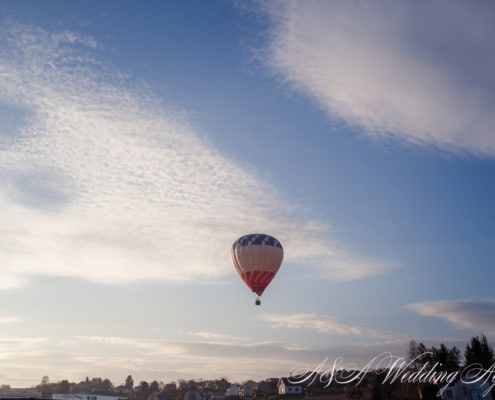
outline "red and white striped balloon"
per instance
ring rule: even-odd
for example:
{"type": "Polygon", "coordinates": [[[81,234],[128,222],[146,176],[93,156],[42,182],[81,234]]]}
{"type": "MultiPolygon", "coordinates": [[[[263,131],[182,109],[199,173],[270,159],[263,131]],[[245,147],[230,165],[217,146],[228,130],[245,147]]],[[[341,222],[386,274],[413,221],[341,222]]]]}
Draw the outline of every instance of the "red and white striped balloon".
{"type": "Polygon", "coordinates": [[[248,287],[260,297],[263,292],[276,274],[283,260],[283,248],[279,241],[270,235],[262,234],[248,234],[240,238],[233,244],[231,255],[233,264],[241,277],[248,287]]]}

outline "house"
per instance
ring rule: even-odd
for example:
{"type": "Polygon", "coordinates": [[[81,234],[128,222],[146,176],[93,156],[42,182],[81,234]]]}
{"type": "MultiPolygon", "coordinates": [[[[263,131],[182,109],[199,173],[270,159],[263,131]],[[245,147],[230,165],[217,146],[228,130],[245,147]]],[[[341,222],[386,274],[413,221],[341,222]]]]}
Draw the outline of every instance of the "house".
{"type": "Polygon", "coordinates": [[[460,381],[455,384],[445,389],[441,396],[441,400],[492,400],[491,390],[489,390],[489,385],[485,382],[477,382],[467,383],[460,381]]]}
{"type": "Polygon", "coordinates": [[[249,380],[245,382],[239,387],[239,397],[250,397],[254,394],[257,383],[251,380],[249,380]]]}
{"type": "Polygon", "coordinates": [[[128,387],[124,385],[119,385],[121,386],[116,387],[113,391],[120,394],[129,395],[131,391],[132,390],[128,387]]]}
{"type": "Polygon", "coordinates": [[[255,397],[262,397],[271,393],[271,387],[269,383],[265,381],[257,384],[257,385],[254,389],[254,393],[253,393],[255,397]]]}
{"type": "Polygon", "coordinates": [[[239,385],[235,384],[232,384],[226,391],[225,393],[226,397],[232,396],[236,397],[239,396],[239,385]]]}
{"type": "Polygon", "coordinates": [[[179,391],[175,397],[176,400],[204,400],[204,395],[196,386],[192,385],[186,389],[179,391]]]}
{"type": "Polygon", "coordinates": [[[177,387],[175,383],[169,383],[164,386],[162,390],[157,396],[157,400],[174,400],[175,397],[178,391],[177,387]]]}
{"type": "Polygon", "coordinates": [[[60,394],[54,393],[49,397],[53,400],[128,400],[127,396],[114,396],[108,395],[88,394],[84,394],[80,393],[78,394],[74,393],[68,394],[60,394]]]}
{"type": "Polygon", "coordinates": [[[280,378],[278,384],[278,394],[281,395],[301,395],[303,392],[303,386],[300,384],[296,384],[291,382],[289,378],[280,378]]]}

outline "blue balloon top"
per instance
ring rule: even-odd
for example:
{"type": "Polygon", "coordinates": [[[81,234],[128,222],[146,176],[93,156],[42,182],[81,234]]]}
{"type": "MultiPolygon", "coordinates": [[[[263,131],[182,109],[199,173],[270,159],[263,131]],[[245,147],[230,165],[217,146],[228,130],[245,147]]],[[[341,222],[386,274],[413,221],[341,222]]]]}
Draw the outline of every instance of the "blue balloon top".
{"type": "Polygon", "coordinates": [[[241,237],[233,244],[233,248],[240,246],[257,245],[263,245],[274,246],[279,248],[283,250],[281,243],[277,239],[272,236],[265,234],[255,233],[251,234],[245,235],[241,237]]]}

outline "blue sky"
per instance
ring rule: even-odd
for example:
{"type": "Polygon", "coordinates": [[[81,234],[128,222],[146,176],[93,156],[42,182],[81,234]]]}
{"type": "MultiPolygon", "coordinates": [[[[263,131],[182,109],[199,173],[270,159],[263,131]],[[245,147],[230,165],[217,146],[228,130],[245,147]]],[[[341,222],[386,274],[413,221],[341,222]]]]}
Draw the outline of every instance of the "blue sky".
{"type": "Polygon", "coordinates": [[[327,356],[361,364],[385,350],[402,356],[411,338],[433,345],[443,342],[463,347],[471,336],[482,333],[495,339],[495,299],[493,295],[495,138],[494,7],[490,2],[256,2],[69,2],[3,1],[0,6],[0,202],[3,218],[0,234],[0,383],[15,386],[35,385],[47,374],[52,381],[102,376],[120,385],[130,373],[136,381],[226,377],[233,381],[286,375],[296,363],[316,365],[327,356]],[[280,239],[286,255],[278,275],[265,292],[259,308],[230,263],[230,246],[241,234],[264,231],[280,239]]]}

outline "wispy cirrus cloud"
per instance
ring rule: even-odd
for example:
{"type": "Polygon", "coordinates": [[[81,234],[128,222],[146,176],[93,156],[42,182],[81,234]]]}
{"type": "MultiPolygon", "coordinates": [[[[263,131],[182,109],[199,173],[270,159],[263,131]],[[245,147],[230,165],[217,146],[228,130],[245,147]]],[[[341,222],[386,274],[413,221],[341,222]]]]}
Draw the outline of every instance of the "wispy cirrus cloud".
{"type": "Polygon", "coordinates": [[[495,67],[495,55],[492,44],[495,37],[495,6],[489,2],[468,3],[460,1],[414,2],[397,2],[385,0],[376,2],[316,1],[282,1],[263,3],[263,9],[271,18],[270,40],[264,51],[264,61],[288,85],[312,98],[333,121],[342,121],[349,126],[361,128],[367,136],[399,139],[403,142],[455,152],[495,157],[495,80],[492,72],[495,67]]]}
{"type": "Polygon", "coordinates": [[[425,316],[440,318],[448,322],[456,328],[462,330],[466,330],[474,332],[483,332],[488,336],[495,335],[495,299],[471,300],[473,299],[462,299],[462,300],[419,302],[406,305],[406,308],[419,314],[425,316]]]}
{"type": "Polygon", "coordinates": [[[4,219],[0,229],[1,289],[26,286],[30,276],[39,274],[75,277],[105,283],[120,283],[152,279],[175,281],[212,278],[231,273],[229,251],[232,242],[243,233],[254,231],[267,231],[278,237],[286,247],[286,261],[316,266],[323,274],[333,279],[352,279],[378,274],[392,267],[391,263],[364,257],[351,251],[330,236],[327,224],[308,220],[298,214],[297,206],[288,204],[273,185],[237,165],[234,161],[219,153],[200,130],[187,120],[187,114],[168,105],[143,84],[139,85],[98,60],[97,49],[101,46],[94,39],[71,32],[56,33],[10,21],[0,25],[0,109],[9,109],[0,118],[10,116],[4,125],[0,119],[0,205],[4,219]]]}
{"type": "Polygon", "coordinates": [[[319,333],[329,334],[366,336],[383,337],[388,336],[373,329],[360,324],[351,323],[342,321],[326,316],[310,313],[297,313],[293,314],[262,314],[259,319],[268,323],[273,327],[279,328],[300,329],[305,329],[312,330],[319,333]]]}

